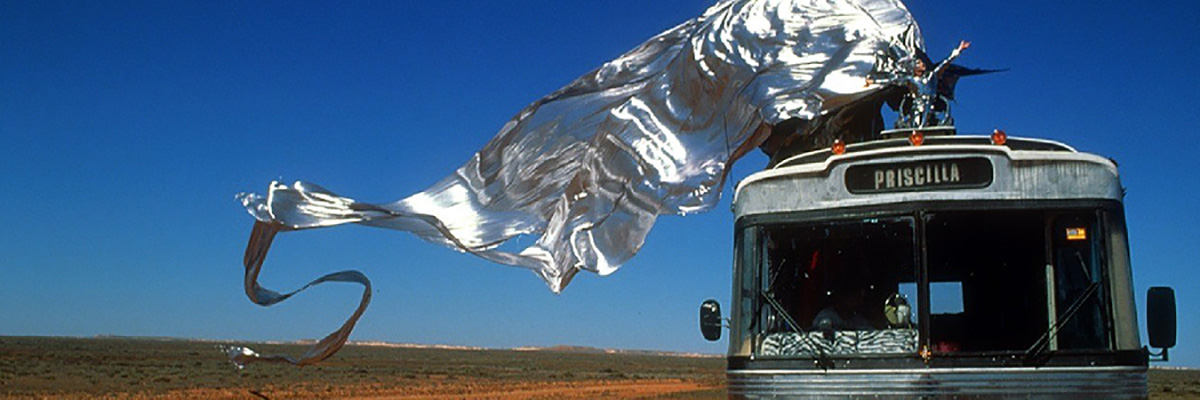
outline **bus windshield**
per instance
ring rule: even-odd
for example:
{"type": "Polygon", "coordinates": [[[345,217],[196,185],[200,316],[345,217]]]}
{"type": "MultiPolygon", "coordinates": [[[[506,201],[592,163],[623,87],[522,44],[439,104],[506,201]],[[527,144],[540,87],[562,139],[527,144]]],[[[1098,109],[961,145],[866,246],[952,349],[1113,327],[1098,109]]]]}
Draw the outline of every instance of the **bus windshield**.
{"type": "Polygon", "coordinates": [[[1073,349],[1105,349],[1109,347],[1104,304],[1106,296],[1101,284],[1104,278],[1099,228],[1094,212],[1060,212],[1036,210],[962,211],[927,213],[925,219],[927,269],[930,282],[930,344],[934,352],[1034,351],[1036,346],[1045,346],[1044,350],[1073,349]]]}
{"type": "Polygon", "coordinates": [[[767,228],[764,232],[762,288],[758,324],[764,334],[759,353],[767,355],[807,355],[881,353],[908,353],[916,351],[917,334],[913,310],[917,275],[914,236],[914,220],[907,216],[767,228]]]}
{"type": "Polygon", "coordinates": [[[759,226],[759,271],[752,327],[758,339],[756,350],[759,355],[812,357],[915,353],[924,346],[931,354],[979,352],[1023,352],[1036,355],[1046,351],[1109,349],[1111,345],[1102,238],[1095,210],[968,210],[925,212],[913,215],[759,226]]]}

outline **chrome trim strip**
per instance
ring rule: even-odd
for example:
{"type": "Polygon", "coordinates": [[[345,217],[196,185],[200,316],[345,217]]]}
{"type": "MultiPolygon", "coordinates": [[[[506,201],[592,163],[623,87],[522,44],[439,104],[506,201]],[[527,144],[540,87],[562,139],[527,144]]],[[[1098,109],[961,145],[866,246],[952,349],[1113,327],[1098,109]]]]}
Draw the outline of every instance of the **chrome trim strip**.
{"type": "Polygon", "coordinates": [[[1147,367],[1127,366],[1105,366],[1101,367],[1010,367],[986,368],[978,367],[944,368],[900,369],[842,369],[820,370],[754,369],[729,370],[727,374],[781,374],[800,375],[804,374],[819,375],[852,374],[890,374],[963,373],[1009,373],[1054,372],[1083,372],[1087,373],[1104,372],[1146,372],[1147,367]]]}
{"type": "Polygon", "coordinates": [[[852,370],[728,370],[728,390],[731,398],[758,398],[784,396],[790,398],[947,396],[954,398],[997,397],[1050,398],[1075,397],[1102,398],[1147,398],[1146,371],[1145,367],[1109,366],[1105,367],[1069,367],[955,368],[852,370]]]}

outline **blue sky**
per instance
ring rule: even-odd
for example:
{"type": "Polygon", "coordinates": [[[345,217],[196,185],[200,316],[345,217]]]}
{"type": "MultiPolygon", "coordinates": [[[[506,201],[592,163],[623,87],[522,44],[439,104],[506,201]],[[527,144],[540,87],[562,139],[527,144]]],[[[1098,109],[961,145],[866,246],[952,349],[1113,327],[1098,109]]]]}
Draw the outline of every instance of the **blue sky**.
{"type": "MultiPolygon", "coordinates": [[[[360,289],[352,285],[326,285],[272,308],[255,307],[242,294],[240,260],[252,220],[232,198],[239,191],[263,192],[271,179],[308,180],[363,201],[388,202],[421,190],[459,166],[521,108],[659,32],[700,13],[712,3],[695,0],[656,1],[412,2],[120,2],[0,1],[0,311],[0,335],[152,335],[253,340],[315,339],[334,329],[353,310],[360,289]]],[[[1191,309],[1200,304],[1200,247],[1193,244],[1200,216],[1196,129],[1200,124],[1199,34],[1200,3],[1179,0],[1148,8],[1125,2],[1020,2],[909,3],[934,58],[943,57],[961,38],[974,42],[960,62],[970,66],[1010,68],[1007,73],[963,79],[955,115],[962,132],[984,132],[1000,127],[1011,135],[1049,138],[1118,160],[1122,173],[1140,309],[1148,285],[1173,285],[1178,295],[1180,344],[1172,365],[1200,366],[1200,319],[1191,309]]],[[[703,341],[695,323],[698,303],[712,296],[729,305],[732,224],[728,188],[720,206],[704,215],[661,218],[640,255],[610,277],[582,274],[560,295],[553,295],[535,275],[425,243],[408,234],[351,226],[284,234],[277,240],[261,279],[269,287],[289,290],[329,271],[360,268],[378,290],[352,339],[501,347],[563,344],[721,353],[727,345],[703,341]]],[[[762,168],[765,158],[756,154],[735,166],[736,179],[762,168]]]]}

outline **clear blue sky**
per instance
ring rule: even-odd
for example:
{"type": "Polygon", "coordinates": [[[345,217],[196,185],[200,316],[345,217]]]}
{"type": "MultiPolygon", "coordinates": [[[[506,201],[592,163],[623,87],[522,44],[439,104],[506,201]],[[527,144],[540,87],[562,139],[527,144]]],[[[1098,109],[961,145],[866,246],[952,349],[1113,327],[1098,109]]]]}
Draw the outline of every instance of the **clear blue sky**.
{"type": "MultiPolygon", "coordinates": [[[[0,0],[0,315],[0,335],[149,335],[256,340],[315,339],[336,328],[356,304],[358,286],[326,285],[273,308],[257,308],[243,295],[241,257],[252,220],[232,198],[237,191],[264,191],[270,179],[308,180],[363,201],[388,202],[421,190],[459,166],[522,107],[663,30],[701,13],[710,1],[360,2],[81,2],[0,0]]],[[[1180,344],[1173,365],[1200,366],[1200,287],[1198,141],[1200,86],[1199,2],[1178,0],[1149,8],[1130,2],[1041,1],[948,3],[910,2],[934,58],[943,57],[961,38],[974,42],[960,62],[971,66],[1012,68],[1008,73],[963,79],[956,115],[961,131],[984,132],[1000,126],[1012,135],[1052,138],[1121,162],[1139,305],[1149,285],[1173,285],[1178,293],[1180,344]]],[[[582,273],[562,295],[553,295],[535,275],[422,242],[411,235],[356,226],[283,234],[276,242],[262,278],[267,287],[290,290],[324,273],[350,268],[362,269],[378,290],[352,339],[501,347],[562,344],[722,353],[727,344],[704,342],[697,329],[697,304],[712,296],[729,305],[732,226],[728,187],[721,205],[705,215],[661,218],[640,255],[609,278],[582,273]]],[[[766,160],[757,154],[736,165],[738,179],[761,168],[766,160]]]]}

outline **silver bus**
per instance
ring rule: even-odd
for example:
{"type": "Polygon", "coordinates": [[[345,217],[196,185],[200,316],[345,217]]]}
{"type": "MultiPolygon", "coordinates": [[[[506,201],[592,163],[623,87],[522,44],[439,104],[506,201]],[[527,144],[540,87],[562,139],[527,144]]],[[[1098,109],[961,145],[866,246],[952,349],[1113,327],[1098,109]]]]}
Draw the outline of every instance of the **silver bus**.
{"type": "Polygon", "coordinates": [[[811,397],[1064,397],[1145,398],[1147,366],[1152,355],[1164,358],[1175,340],[1174,293],[1168,288],[1151,288],[1148,306],[1150,343],[1163,352],[1152,354],[1139,337],[1121,186],[1115,162],[1053,141],[1009,137],[998,131],[990,136],[923,136],[876,140],[798,154],[739,182],[732,205],[735,218],[732,304],[729,319],[721,319],[719,305],[710,299],[701,305],[701,328],[706,338],[717,341],[724,325],[729,330],[728,387],[730,398],[811,397]]]}

